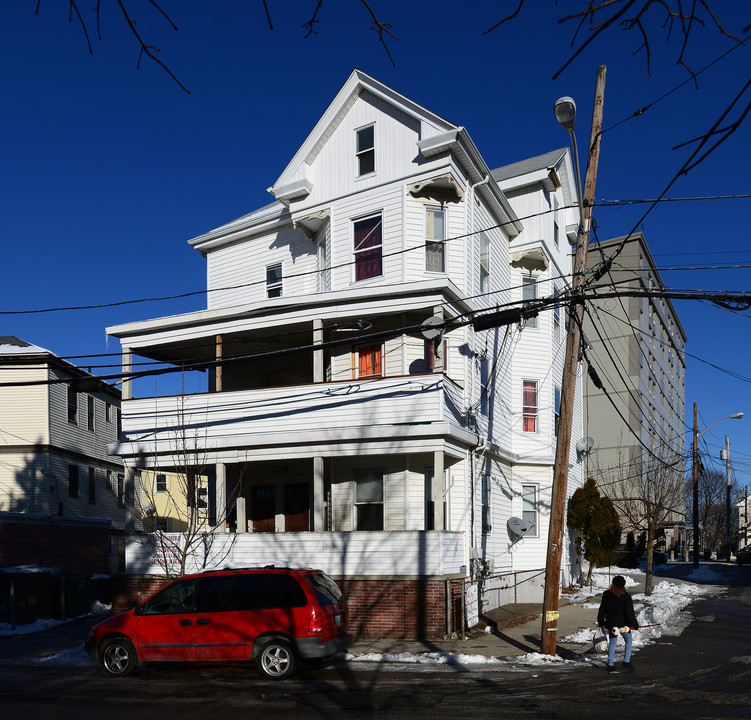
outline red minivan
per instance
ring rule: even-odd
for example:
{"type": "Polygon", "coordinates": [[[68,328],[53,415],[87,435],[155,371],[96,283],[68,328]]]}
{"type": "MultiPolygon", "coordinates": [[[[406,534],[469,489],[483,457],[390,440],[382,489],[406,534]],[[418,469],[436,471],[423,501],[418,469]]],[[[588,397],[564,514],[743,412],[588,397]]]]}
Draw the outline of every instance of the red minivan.
{"type": "Polygon", "coordinates": [[[87,654],[114,676],[127,676],[140,664],[163,661],[256,661],[262,675],[272,679],[284,679],[293,673],[299,659],[326,658],[349,647],[354,637],[346,633],[347,607],[337,584],[320,570],[266,566],[258,568],[213,570],[183,577],[167,585],[131,610],[108,619],[94,627],[85,642],[87,654]]]}

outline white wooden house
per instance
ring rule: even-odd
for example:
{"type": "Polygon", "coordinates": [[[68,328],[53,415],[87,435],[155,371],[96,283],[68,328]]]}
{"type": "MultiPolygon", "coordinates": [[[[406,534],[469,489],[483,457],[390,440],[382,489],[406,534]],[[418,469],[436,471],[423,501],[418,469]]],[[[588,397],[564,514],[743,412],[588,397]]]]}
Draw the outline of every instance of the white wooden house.
{"type": "Polygon", "coordinates": [[[108,540],[124,536],[129,516],[126,507],[123,461],[108,454],[108,446],[118,439],[120,391],[45,349],[12,336],[2,336],[0,340],[0,521],[3,538],[13,536],[16,540],[0,542],[0,566],[27,563],[58,565],[81,572],[107,572],[108,540]],[[91,542],[80,540],[88,530],[104,527],[102,548],[90,548],[91,542]],[[84,559],[104,557],[104,568],[98,559],[87,567],[84,559]]]}
{"type": "MultiPolygon", "coordinates": [[[[503,601],[489,593],[501,574],[543,567],[555,444],[555,395],[562,371],[563,317],[552,309],[519,324],[474,332],[471,319],[505,304],[551,295],[568,283],[571,261],[566,232],[578,222],[571,161],[566,150],[492,172],[466,132],[358,70],[353,72],[270,190],[275,202],[189,241],[207,260],[207,309],[107,328],[122,344],[126,372],[136,356],[210,370],[210,392],[178,397],[133,397],[129,382],[123,388],[123,442],[114,448],[129,468],[176,466],[180,442],[175,428],[189,429],[191,447],[214,472],[214,515],[229,533],[213,539],[211,559],[250,563],[284,561],[320,566],[346,585],[355,616],[384,587],[404,599],[380,618],[384,632],[438,634],[457,627],[462,612],[471,626],[481,608],[503,601]],[[533,529],[522,539],[508,536],[507,523],[511,516],[523,517],[533,529]],[[449,323],[436,340],[424,337],[425,323],[449,323]],[[418,627],[401,617],[400,609],[418,607],[418,627]]],[[[147,572],[150,562],[134,544],[128,571],[147,572]]],[[[382,632],[373,610],[360,629],[382,632]]],[[[581,480],[572,452],[571,489],[581,480]]],[[[564,583],[572,570],[566,557],[564,583]]]]}

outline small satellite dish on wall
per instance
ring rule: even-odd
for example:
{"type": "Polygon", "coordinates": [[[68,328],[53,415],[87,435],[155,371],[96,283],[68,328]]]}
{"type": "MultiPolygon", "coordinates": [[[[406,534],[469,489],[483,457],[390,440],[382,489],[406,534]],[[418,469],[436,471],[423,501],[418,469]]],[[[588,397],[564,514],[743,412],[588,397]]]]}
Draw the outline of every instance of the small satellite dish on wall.
{"type": "Polygon", "coordinates": [[[510,538],[514,543],[528,533],[533,528],[532,524],[528,523],[521,518],[517,517],[510,517],[507,522],[507,530],[510,538]]]}
{"type": "Polygon", "coordinates": [[[444,318],[437,316],[432,316],[424,321],[421,326],[421,330],[423,337],[427,340],[434,340],[440,337],[443,331],[445,324],[444,318]]]}
{"type": "Polygon", "coordinates": [[[578,440],[575,447],[577,454],[577,462],[581,462],[584,458],[590,454],[594,446],[594,440],[590,437],[586,437],[578,440]]]}

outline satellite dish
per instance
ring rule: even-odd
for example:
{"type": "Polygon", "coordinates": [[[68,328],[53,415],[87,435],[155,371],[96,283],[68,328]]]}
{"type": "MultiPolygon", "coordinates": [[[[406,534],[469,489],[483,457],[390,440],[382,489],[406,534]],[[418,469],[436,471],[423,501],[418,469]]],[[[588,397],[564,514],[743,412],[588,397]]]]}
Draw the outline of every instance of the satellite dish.
{"type": "Polygon", "coordinates": [[[427,340],[434,340],[441,336],[445,323],[444,318],[437,316],[432,316],[423,322],[421,326],[421,330],[423,337],[427,340]]]}
{"type": "Polygon", "coordinates": [[[515,542],[531,531],[533,527],[533,525],[518,517],[510,517],[507,522],[507,529],[510,539],[515,542]]]}
{"type": "Polygon", "coordinates": [[[578,440],[575,447],[577,454],[577,462],[581,462],[584,458],[590,454],[594,446],[594,440],[590,437],[586,437],[578,440]]]}

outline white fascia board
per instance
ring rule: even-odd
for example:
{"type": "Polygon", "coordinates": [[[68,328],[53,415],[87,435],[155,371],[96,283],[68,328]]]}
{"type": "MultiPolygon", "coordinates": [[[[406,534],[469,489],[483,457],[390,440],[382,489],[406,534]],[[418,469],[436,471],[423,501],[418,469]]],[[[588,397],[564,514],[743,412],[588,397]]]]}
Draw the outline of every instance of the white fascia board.
{"type": "Polygon", "coordinates": [[[283,218],[288,211],[284,204],[278,201],[259,209],[225,225],[189,240],[188,243],[196,249],[203,253],[216,247],[266,231],[282,222],[291,224],[291,218],[283,218]]]}
{"type": "Polygon", "coordinates": [[[174,341],[172,333],[176,330],[194,328],[194,337],[234,332],[244,329],[295,323],[319,318],[344,317],[349,313],[378,314],[388,311],[418,309],[444,303],[447,299],[455,305],[457,313],[480,309],[463,299],[459,289],[447,278],[398,285],[358,288],[282,298],[227,308],[218,308],[107,327],[106,334],[127,341],[129,348],[167,344],[174,341]],[[163,333],[170,336],[161,342],[158,336],[163,333]]]}

